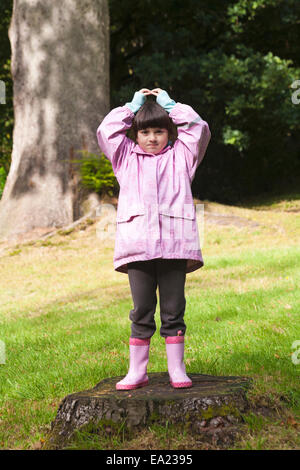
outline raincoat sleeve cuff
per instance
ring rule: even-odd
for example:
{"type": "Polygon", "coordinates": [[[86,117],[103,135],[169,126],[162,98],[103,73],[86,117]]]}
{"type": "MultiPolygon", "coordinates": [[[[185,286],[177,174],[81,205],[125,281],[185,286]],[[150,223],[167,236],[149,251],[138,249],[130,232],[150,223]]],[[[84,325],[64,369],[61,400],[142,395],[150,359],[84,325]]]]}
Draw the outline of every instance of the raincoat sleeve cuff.
{"type": "Polygon", "coordinates": [[[173,108],[176,104],[176,102],[172,99],[170,97],[166,91],[164,90],[162,90],[157,96],[156,100],[158,104],[164,108],[169,114],[173,108]]]}
{"type": "Polygon", "coordinates": [[[146,97],[143,93],[137,92],[135,92],[134,96],[131,102],[128,102],[124,105],[126,106],[134,113],[136,113],[144,103],[146,98],[146,97]]]}

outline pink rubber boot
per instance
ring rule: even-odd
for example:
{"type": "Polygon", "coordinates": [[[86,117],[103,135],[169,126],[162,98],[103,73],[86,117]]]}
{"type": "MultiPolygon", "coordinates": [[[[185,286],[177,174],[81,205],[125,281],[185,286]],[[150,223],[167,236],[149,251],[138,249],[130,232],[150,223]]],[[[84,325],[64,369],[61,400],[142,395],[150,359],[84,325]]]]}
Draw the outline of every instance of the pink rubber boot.
{"type": "Polygon", "coordinates": [[[185,365],[183,361],[184,357],[184,336],[171,336],[165,338],[167,356],[168,364],[168,369],[170,380],[171,385],[175,388],[185,388],[192,387],[192,382],[186,374],[185,365]]]}
{"type": "Polygon", "coordinates": [[[148,385],[147,367],[149,358],[150,338],[145,339],[133,338],[130,337],[129,343],[130,355],[130,364],[128,373],[125,378],[120,381],[116,384],[116,390],[130,390],[142,387],[148,385]]]}

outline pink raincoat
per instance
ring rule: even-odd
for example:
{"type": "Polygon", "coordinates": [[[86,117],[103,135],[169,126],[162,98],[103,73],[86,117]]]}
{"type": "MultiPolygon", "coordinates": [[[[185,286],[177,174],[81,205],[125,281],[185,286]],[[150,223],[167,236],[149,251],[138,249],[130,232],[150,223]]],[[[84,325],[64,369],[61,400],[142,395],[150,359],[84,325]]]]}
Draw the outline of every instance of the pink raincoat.
{"type": "Polygon", "coordinates": [[[196,213],[191,190],[191,184],[197,168],[204,157],[211,135],[208,124],[188,105],[177,102],[168,115],[176,125],[182,125],[178,129],[178,137],[173,146],[168,145],[157,154],[146,152],[125,135],[132,124],[134,113],[126,105],[113,109],[103,120],[97,130],[97,137],[100,148],[107,158],[111,161],[113,170],[120,186],[116,223],[116,234],[114,260],[114,270],[128,274],[127,263],[158,258],[170,259],[181,258],[187,259],[186,274],[204,266],[200,247],[196,213]]]}

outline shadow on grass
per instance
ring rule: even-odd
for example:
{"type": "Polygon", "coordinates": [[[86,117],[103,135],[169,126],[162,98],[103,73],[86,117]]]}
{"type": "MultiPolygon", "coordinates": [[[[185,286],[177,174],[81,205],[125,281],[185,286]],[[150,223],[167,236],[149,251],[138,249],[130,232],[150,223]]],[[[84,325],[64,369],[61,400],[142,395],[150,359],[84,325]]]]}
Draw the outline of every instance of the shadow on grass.
{"type": "Polygon", "coordinates": [[[300,249],[293,247],[288,248],[284,247],[281,252],[280,248],[268,250],[269,249],[251,251],[251,258],[249,257],[249,253],[244,253],[239,256],[210,257],[207,257],[207,260],[205,264],[205,270],[215,270],[227,268],[237,268],[244,269],[245,273],[232,273],[232,278],[241,278],[241,274],[244,279],[256,277],[257,275],[261,275],[261,269],[263,269],[264,276],[274,276],[274,273],[286,274],[290,271],[298,270],[300,263],[300,249]],[[253,272],[249,271],[252,267],[256,269],[253,272]],[[272,257],[272,250],[274,253],[274,257],[272,257]]]}
{"type": "Polygon", "coordinates": [[[283,191],[279,193],[274,191],[273,193],[268,192],[266,193],[260,194],[257,196],[245,199],[239,203],[234,204],[236,207],[252,209],[250,208],[254,207],[265,206],[269,206],[269,207],[282,201],[287,201],[296,200],[300,199],[300,195],[298,186],[293,190],[283,191]]]}

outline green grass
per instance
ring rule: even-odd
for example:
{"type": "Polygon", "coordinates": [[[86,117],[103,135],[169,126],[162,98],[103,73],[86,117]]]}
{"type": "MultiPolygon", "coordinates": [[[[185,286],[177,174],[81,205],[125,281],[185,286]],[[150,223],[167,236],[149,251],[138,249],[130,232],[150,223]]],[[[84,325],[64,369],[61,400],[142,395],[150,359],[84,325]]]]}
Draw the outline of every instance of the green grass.
{"type": "MultiPolygon", "coordinates": [[[[128,365],[128,340],[130,333],[129,313],[132,303],[127,275],[114,272],[112,265],[114,243],[98,241],[92,224],[83,234],[79,231],[62,240],[59,235],[46,244],[39,242],[20,245],[3,253],[0,259],[1,278],[5,280],[0,287],[0,338],[5,344],[5,363],[0,365],[0,449],[37,449],[45,439],[60,402],[68,394],[90,388],[106,377],[126,374],[128,365]]],[[[292,343],[300,338],[300,260],[299,235],[294,213],[277,213],[276,222],[285,229],[276,233],[270,226],[275,223],[272,211],[265,216],[258,210],[230,208],[230,212],[239,215],[245,210],[248,217],[261,221],[263,227],[257,232],[246,227],[239,230],[233,227],[207,226],[205,233],[205,244],[202,249],[205,263],[203,268],[187,275],[185,321],[187,325],[185,359],[187,372],[222,375],[246,375],[254,378],[255,386],[248,396],[255,404],[265,400],[278,412],[276,421],[250,414],[246,418],[247,431],[235,447],[245,449],[298,448],[300,394],[299,389],[300,365],[292,363],[292,343]]],[[[155,426],[148,429],[137,439],[128,440],[123,431],[117,436],[95,441],[89,436],[81,436],[77,443],[78,448],[190,448],[207,448],[190,436],[179,436],[171,430],[155,426]]],[[[157,331],[151,342],[149,372],[166,371],[165,345],[159,334],[159,302],[156,315],[157,331]]],[[[229,211],[227,206],[219,206],[220,210],[229,211]]]]}

